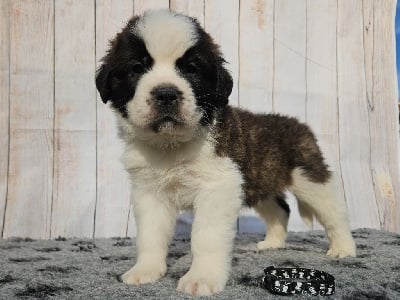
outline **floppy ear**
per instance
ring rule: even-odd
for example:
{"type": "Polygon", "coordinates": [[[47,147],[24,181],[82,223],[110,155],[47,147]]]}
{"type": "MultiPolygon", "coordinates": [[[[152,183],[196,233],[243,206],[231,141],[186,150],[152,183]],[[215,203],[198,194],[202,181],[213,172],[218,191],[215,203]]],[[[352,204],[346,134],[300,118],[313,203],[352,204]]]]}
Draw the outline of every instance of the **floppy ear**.
{"type": "Polygon", "coordinates": [[[96,86],[98,91],[99,91],[101,98],[104,103],[107,103],[108,99],[109,101],[111,96],[110,81],[110,69],[107,65],[103,64],[99,68],[96,73],[96,86]]]}
{"type": "Polygon", "coordinates": [[[225,106],[228,102],[228,98],[230,95],[232,91],[233,85],[233,80],[230,74],[227,69],[223,66],[224,61],[222,61],[217,67],[217,77],[216,92],[221,98],[226,99],[226,101],[225,106]]]}

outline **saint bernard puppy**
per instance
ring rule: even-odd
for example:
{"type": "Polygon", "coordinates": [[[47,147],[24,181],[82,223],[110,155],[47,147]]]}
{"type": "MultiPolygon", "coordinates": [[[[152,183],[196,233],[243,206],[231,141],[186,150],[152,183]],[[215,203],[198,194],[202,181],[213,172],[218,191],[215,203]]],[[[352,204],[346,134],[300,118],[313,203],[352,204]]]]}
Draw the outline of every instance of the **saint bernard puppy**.
{"type": "Polygon", "coordinates": [[[116,114],[120,136],[126,145],[122,160],[132,182],[132,199],[137,227],[137,260],[135,266],[121,276],[124,283],[131,284],[143,284],[156,281],[166,273],[166,259],[169,243],[173,235],[177,214],[182,210],[192,210],[194,214],[191,239],[192,264],[189,270],[179,281],[177,290],[194,295],[207,295],[222,291],[228,279],[236,221],[242,204],[255,208],[267,226],[266,238],[257,245],[260,250],[285,247],[289,210],[284,194],[287,189],[297,197],[300,214],[307,223],[311,225],[314,215],[324,227],[330,242],[329,256],[336,257],[356,256],[355,244],[351,236],[345,202],[335,197],[330,173],[311,130],[296,119],[275,114],[256,114],[227,105],[233,84],[231,76],[224,66],[225,61],[217,45],[195,19],[168,10],[148,11],[142,16],[133,17],[113,40],[96,76],[96,86],[104,103],[109,101],[116,114]]]}

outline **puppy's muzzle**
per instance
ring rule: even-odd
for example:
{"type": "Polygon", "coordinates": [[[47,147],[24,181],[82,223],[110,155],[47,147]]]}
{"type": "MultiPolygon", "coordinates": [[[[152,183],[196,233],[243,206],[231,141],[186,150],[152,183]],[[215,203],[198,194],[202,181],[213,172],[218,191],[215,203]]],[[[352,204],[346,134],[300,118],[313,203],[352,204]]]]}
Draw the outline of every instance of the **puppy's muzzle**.
{"type": "Polygon", "coordinates": [[[151,125],[154,132],[158,132],[162,130],[173,130],[174,128],[183,126],[185,122],[184,121],[181,116],[181,106],[183,98],[183,93],[174,85],[165,84],[155,87],[151,92],[152,100],[154,109],[156,113],[151,125]]]}

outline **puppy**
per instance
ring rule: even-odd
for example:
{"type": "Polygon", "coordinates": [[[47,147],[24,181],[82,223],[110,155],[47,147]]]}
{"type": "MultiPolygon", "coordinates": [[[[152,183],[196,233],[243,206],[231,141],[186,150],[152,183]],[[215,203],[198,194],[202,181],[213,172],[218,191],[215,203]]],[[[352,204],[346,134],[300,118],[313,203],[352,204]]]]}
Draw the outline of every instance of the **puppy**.
{"type": "Polygon", "coordinates": [[[137,263],[121,277],[126,284],[142,284],[156,281],[166,273],[166,259],[169,242],[173,235],[176,217],[180,210],[192,210],[194,214],[191,240],[192,262],[191,268],[179,281],[178,290],[192,295],[209,295],[223,290],[229,275],[232,246],[238,214],[243,204],[255,208],[267,225],[268,230],[265,240],[257,244],[259,249],[285,247],[289,210],[283,191],[289,190],[296,196],[301,214],[307,223],[311,223],[314,215],[324,227],[330,240],[329,256],[338,257],[355,256],[355,246],[349,228],[345,202],[336,199],[332,190],[331,176],[314,136],[308,127],[295,119],[274,114],[255,114],[227,105],[233,82],[224,65],[225,61],[218,47],[195,19],[166,10],[147,12],[143,15],[134,17],[113,40],[96,76],[96,85],[104,103],[109,102],[116,113],[120,136],[127,146],[122,159],[132,181],[132,199],[137,227],[137,263]]]}

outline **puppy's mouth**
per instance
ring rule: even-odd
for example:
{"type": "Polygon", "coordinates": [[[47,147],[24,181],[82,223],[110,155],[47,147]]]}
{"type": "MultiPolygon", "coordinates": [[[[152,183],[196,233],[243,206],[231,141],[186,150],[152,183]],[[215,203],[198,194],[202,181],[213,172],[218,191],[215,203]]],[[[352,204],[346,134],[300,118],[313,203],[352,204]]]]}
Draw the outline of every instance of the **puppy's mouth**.
{"type": "Polygon", "coordinates": [[[184,122],[183,120],[177,117],[168,115],[166,115],[158,118],[151,122],[150,127],[155,133],[166,132],[170,132],[177,128],[182,127],[183,127],[185,123],[184,122]]]}

